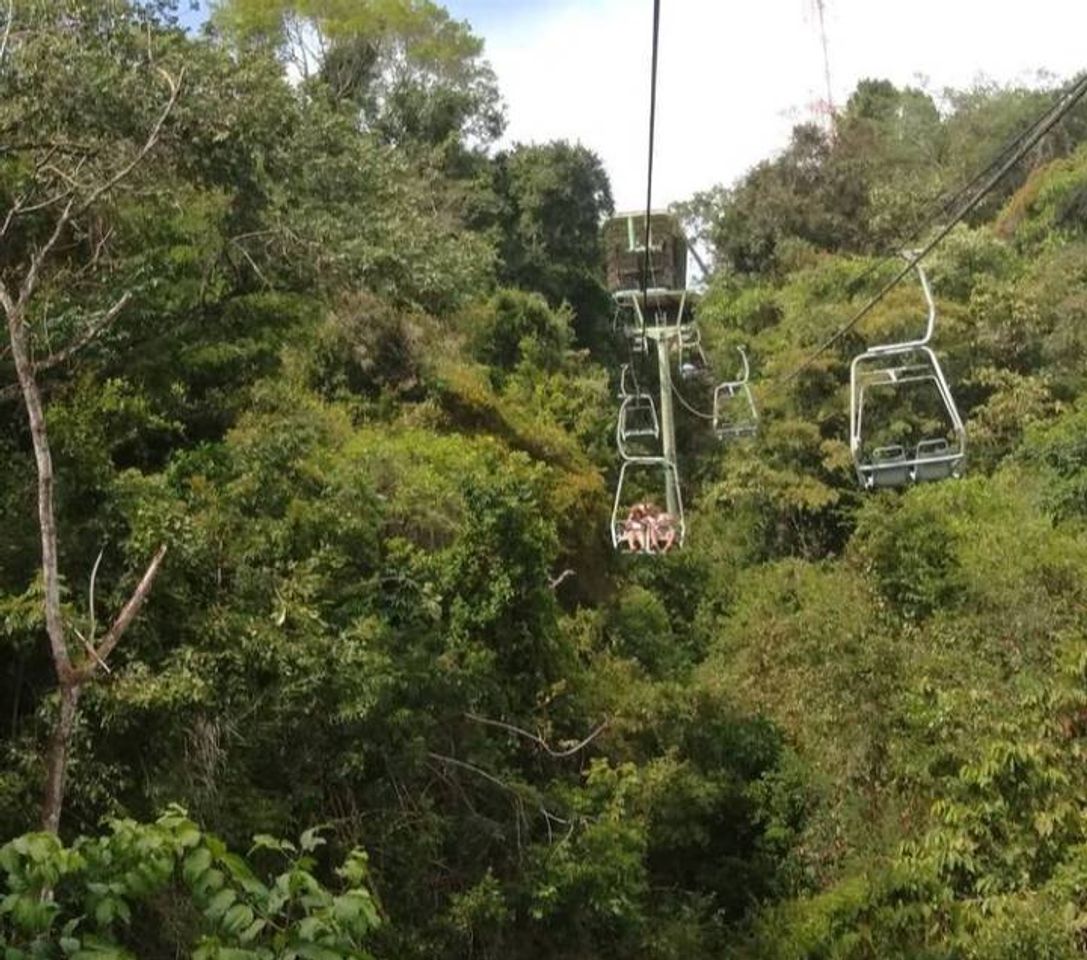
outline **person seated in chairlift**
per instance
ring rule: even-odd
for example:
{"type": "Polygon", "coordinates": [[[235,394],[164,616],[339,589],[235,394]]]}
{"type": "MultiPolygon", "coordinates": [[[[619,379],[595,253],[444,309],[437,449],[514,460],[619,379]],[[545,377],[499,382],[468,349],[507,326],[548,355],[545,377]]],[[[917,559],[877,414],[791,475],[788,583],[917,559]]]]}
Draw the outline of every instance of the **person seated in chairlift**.
{"type": "Polygon", "coordinates": [[[637,503],[630,508],[626,519],[623,523],[623,530],[621,541],[627,544],[628,549],[632,552],[649,549],[648,530],[647,522],[648,516],[648,504],[642,503],[637,503]]]}
{"type": "Polygon", "coordinates": [[[652,512],[647,518],[648,533],[653,550],[663,553],[667,552],[674,546],[677,536],[675,517],[671,514],[654,507],[652,512]]]}

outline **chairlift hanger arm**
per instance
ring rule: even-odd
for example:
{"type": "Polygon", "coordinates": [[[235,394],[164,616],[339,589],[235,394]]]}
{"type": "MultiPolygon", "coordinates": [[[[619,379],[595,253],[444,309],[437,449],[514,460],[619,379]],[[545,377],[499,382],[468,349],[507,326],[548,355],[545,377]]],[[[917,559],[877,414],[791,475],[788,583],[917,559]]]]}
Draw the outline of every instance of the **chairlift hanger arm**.
{"type": "Polygon", "coordinates": [[[933,335],[936,319],[936,307],[930,284],[923,266],[918,258],[918,251],[903,251],[902,256],[911,267],[915,268],[921,284],[927,307],[927,320],[925,332],[919,339],[870,347],[866,352],[871,355],[894,354],[924,347],[929,343],[933,335]]]}
{"type": "Polygon", "coordinates": [[[744,347],[741,346],[737,348],[742,360],[742,373],[739,382],[744,384],[748,383],[750,376],[750,370],[748,358],[744,347]]]}

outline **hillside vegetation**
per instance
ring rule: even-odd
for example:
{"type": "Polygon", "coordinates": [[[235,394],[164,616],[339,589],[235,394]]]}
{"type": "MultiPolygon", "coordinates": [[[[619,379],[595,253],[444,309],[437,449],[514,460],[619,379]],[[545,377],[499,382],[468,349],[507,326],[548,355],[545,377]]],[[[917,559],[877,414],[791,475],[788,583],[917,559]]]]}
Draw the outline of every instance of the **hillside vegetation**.
{"type": "Polygon", "coordinates": [[[722,445],[698,418],[680,410],[680,472],[689,509],[687,547],[652,559],[613,553],[608,542],[618,366],[627,352],[613,336],[598,227],[613,208],[608,176],[591,150],[564,142],[500,147],[504,107],[478,38],[429,0],[222,0],[204,36],[179,29],[171,2],[16,0],[0,54],[0,301],[8,327],[0,360],[0,939],[5,958],[608,958],[796,960],[1075,958],[1087,947],[1087,109],[1072,111],[935,251],[928,266],[939,309],[935,342],[968,425],[967,476],[901,491],[861,493],[847,443],[849,362],[864,346],[920,331],[925,301],[911,279],[793,379],[788,376],[899,268],[886,254],[930,235],[932,214],[1051,102],[1055,91],[991,85],[939,94],[865,80],[828,130],[800,125],[783,153],[679,210],[716,264],[699,314],[712,361],[724,375],[746,345],[762,421],[757,439],[722,445]],[[57,558],[42,563],[42,442],[48,436],[57,558]],[[115,619],[132,597],[143,600],[131,622],[115,619]]]}

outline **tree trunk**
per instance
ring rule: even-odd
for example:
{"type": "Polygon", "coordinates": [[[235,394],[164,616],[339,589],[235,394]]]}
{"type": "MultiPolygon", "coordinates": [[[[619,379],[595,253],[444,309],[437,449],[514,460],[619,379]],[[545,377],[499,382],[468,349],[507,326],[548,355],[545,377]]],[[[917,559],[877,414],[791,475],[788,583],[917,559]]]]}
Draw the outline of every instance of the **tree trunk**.
{"type": "Polygon", "coordinates": [[[42,810],[42,829],[53,834],[58,833],[65,791],[65,778],[71,742],[74,731],[81,684],[61,684],[59,712],[50,742],[46,759],[46,779],[42,810]]]}
{"type": "Polygon", "coordinates": [[[71,739],[74,727],[81,685],[68,654],[66,632],[61,612],[56,523],[54,512],[54,475],[43,406],[31,359],[25,315],[21,307],[13,305],[5,302],[12,355],[28,418],[38,477],[38,507],[42,554],[42,567],[46,628],[60,692],[60,710],[50,742],[46,763],[46,786],[42,806],[42,826],[47,831],[57,833],[63,802],[65,773],[71,739]]]}

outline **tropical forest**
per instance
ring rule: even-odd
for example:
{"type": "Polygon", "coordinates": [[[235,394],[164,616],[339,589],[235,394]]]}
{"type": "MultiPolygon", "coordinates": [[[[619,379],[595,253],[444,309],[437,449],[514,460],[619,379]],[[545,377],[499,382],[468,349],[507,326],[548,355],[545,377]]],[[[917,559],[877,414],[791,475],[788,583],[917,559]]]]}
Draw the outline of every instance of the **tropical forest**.
{"type": "Polygon", "coordinates": [[[0,880],[2,960],[718,960],[1069,960],[1087,955],[1087,78],[1066,76],[938,90],[865,78],[830,116],[796,124],[788,143],[744,174],[659,213],[616,216],[608,169],[577,139],[521,143],[503,137],[509,114],[480,35],[433,0],[217,0],[198,29],[177,0],[0,0],[0,880]],[[705,264],[665,285],[685,291],[678,315],[666,322],[644,266],[666,246],[649,225],[675,223],[680,275],[687,241],[705,264]],[[613,223],[632,271],[623,311],[608,265],[613,223]],[[651,413],[638,431],[624,417],[633,396],[651,413]],[[895,343],[923,359],[888,368],[895,343]],[[630,453],[665,433],[666,455],[630,453]]]}

